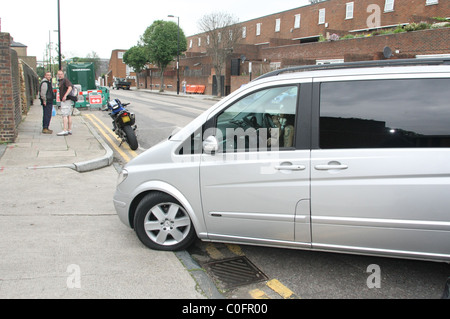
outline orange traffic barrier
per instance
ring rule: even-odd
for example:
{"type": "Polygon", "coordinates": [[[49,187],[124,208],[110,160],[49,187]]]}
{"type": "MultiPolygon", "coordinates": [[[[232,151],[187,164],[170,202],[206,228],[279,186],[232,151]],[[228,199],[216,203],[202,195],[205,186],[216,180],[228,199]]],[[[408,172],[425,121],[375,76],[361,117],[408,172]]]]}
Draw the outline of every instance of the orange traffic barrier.
{"type": "Polygon", "coordinates": [[[204,94],[205,90],[206,90],[206,86],[204,85],[187,85],[186,88],[186,93],[193,94],[204,94]]]}
{"type": "Polygon", "coordinates": [[[202,85],[199,85],[197,88],[196,92],[194,93],[199,94],[204,94],[205,90],[206,90],[206,86],[202,85]]]}
{"type": "Polygon", "coordinates": [[[197,88],[197,86],[195,85],[188,85],[186,88],[186,93],[189,93],[194,94],[196,92],[197,88]]]}

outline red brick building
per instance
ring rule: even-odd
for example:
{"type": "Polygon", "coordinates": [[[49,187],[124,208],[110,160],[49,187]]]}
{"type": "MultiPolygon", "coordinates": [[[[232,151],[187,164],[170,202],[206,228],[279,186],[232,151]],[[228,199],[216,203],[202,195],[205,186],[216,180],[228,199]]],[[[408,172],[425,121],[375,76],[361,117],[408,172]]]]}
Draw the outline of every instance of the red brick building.
{"type": "Polygon", "coordinates": [[[136,76],[135,72],[128,67],[123,61],[123,55],[127,50],[116,49],[112,51],[107,74],[106,75],[105,82],[107,86],[112,86],[115,78],[126,78],[130,82],[132,82],[132,86],[135,86],[136,84],[135,80],[136,76]]]}
{"type": "MultiPolygon", "coordinates": [[[[390,51],[389,58],[414,58],[418,56],[450,54],[450,30],[448,26],[450,15],[450,0],[326,0],[317,3],[239,23],[241,32],[239,44],[235,46],[225,71],[224,92],[228,94],[250,79],[249,62],[252,63],[252,78],[274,69],[295,65],[385,59],[385,50],[390,51]]],[[[181,75],[189,84],[206,85],[206,94],[213,94],[214,70],[211,66],[211,60],[206,53],[207,38],[205,34],[198,34],[188,37],[188,50],[180,61],[181,75]]],[[[167,74],[166,83],[175,85],[177,79],[167,74]]]]}
{"type": "MultiPolygon", "coordinates": [[[[277,46],[313,42],[318,42],[321,36],[335,33],[341,36],[353,33],[390,28],[415,22],[428,21],[433,17],[450,17],[450,1],[441,0],[329,0],[258,18],[240,23],[242,27],[242,44],[261,46],[277,46]]],[[[188,52],[204,52],[206,43],[203,34],[188,37],[188,52]]]]}

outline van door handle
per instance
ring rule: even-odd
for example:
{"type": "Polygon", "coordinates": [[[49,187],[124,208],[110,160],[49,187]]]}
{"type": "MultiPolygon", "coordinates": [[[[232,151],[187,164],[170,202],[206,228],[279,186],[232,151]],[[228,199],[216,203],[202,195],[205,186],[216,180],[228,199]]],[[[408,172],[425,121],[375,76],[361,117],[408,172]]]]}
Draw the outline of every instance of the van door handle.
{"type": "Polygon", "coordinates": [[[274,167],[276,168],[274,169],[279,170],[285,170],[296,171],[305,170],[306,168],[306,166],[302,165],[279,165],[274,167]]]}
{"type": "Polygon", "coordinates": [[[336,164],[332,163],[334,164],[316,165],[315,168],[317,170],[341,170],[348,169],[348,165],[338,164],[336,164]]]}

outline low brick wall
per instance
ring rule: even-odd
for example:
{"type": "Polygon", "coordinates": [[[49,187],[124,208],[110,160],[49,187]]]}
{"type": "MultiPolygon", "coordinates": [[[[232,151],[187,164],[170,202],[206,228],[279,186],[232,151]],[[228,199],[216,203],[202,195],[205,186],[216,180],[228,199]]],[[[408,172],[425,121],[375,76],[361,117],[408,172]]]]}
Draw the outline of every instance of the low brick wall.
{"type": "Polygon", "coordinates": [[[19,90],[14,90],[16,82],[13,81],[12,72],[12,62],[17,70],[18,75],[18,71],[17,54],[9,48],[11,39],[9,33],[0,33],[0,142],[13,142],[17,136],[16,123],[16,115],[17,113],[21,114],[20,105],[20,97],[14,94],[19,90]],[[15,102],[18,102],[18,109],[15,102]]]}
{"type": "MultiPolygon", "coordinates": [[[[365,60],[374,60],[383,58],[383,49],[387,46],[391,48],[394,54],[393,58],[413,58],[417,55],[438,54],[446,54],[450,53],[450,28],[442,28],[444,29],[426,30],[386,35],[380,35],[364,38],[360,38],[314,43],[310,43],[291,45],[272,48],[272,47],[262,48],[260,52],[260,58],[278,62],[282,62],[282,67],[286,65],[285,61],[289,61],[289,65],[294,60],[340,59],[353,56],[366,56],[365,60]],[[399,53],[395,53],[397,49],[399,53]]],[[[345,60],[355,60],[350,58],[345,60]]]]}
{"type": "Polygon", "coordinates": [[[10,48],[11,37],[9,33],[0,33],[0,143],[10,143],[14,142],[18,134],[17,129],[22,120],[22,116],[27,113],[34,100],[35,100],[38,88],[38,78],[36,73],[25,63],[18,59],[17,53],[10,48]]]}

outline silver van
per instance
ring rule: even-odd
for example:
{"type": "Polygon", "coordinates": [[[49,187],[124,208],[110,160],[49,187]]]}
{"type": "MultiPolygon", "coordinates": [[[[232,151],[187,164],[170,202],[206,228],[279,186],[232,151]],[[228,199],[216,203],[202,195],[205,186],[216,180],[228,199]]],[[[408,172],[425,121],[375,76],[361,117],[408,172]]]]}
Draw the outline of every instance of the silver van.
{"type": "Polygon", "coordinates": [[[164,250],[178,250],[186,248],[196,238],[206,241],[246,244],[443,261],[450,262],[450,59],[380,61],[336,65],[292,68],[273,72],[251,82],[218,103],[176,134],[132,160],[121,172],[113,203],[122,222],[135,229],[137,236],[148,248],[164,250]]]}

